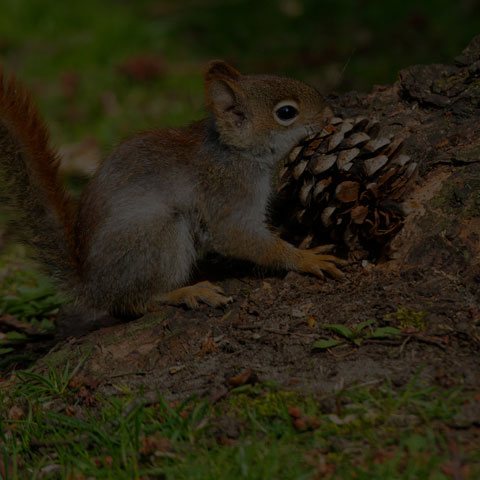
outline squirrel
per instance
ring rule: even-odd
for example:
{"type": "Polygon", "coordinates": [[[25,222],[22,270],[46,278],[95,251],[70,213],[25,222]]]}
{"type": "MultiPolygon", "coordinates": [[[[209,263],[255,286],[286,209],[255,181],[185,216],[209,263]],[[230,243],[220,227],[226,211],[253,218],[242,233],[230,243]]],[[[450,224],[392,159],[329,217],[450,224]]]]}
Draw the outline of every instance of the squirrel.
{"type": "Polygon", "coordinates": [[[184,128],[157,129],[141,133],[119,144],[103,162],[87,184],[78,202],[66,193],[58,171],[60,159],[50,142],[46,126],[25,88],[13,77],[0,72],[0,195],[15,214],[15,223],[22,239],[33,247],[36,258],[67,296],[93,311],[103,311],[117,318],[138,317],[159,304],[185,305],[195,309],[200,302],[213,306],[221,306],[231,301],[220,288],[206,281],[187,286],[195,262],[207,251],[215,251],[223,255],[250,261],[262,266],[309,273],[322,277],[324,271],[338,279],[344,274],[336,267],[344,262],[329,253],[330,245],[303,251],[280,239],[266,223],[274,168],[301,139],[322,128],[332,112],[316,89],[298,80],[270,75],[243,75],[223,61],[211,61],[204,76],[207,118],[184,128]]]}

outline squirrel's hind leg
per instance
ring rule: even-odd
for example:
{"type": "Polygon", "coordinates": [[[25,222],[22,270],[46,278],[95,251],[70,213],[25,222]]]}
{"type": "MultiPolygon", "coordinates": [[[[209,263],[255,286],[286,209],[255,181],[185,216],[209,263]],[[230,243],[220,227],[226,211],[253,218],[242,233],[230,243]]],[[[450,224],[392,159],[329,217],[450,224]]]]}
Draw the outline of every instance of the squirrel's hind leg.
{"type": "Polygon", "coordinates": [[[135,218],[129,218],[128,228],[123,228],[124,224],[121,217],[113,217],[98,234],[99,241],[92,242],[87,266],[86,287],[82,297],[94,300],[93,308],[106,310],[115,317],[126,318],[140,317],[156,304],[161,296],[187,283],[196,259],[195,245],[189,221],[182,215],[160,215],[147,217],[139,215],[135,218]]]}

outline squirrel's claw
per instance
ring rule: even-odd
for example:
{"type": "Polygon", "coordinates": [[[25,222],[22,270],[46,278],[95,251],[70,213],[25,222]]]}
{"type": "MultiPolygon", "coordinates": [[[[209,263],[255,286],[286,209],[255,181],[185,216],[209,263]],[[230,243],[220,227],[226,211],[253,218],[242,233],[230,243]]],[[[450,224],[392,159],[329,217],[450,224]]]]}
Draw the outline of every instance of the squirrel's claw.
{"type": "MultiPolygon", "coordinates": [[[[339,258],[333,255],[321,255],[322,258],[326,260],[334,263],[340,265],[347,265],[351,263],[347,260],[339,258]]],[[[304,251],[310,252],[315,254],[327,252],[331,251],[335,246],[336,245],[324,245],[309,249],[304,251]]]]}
{"type": "Polygon", "coordinates": [[[213,307],[217,307],[228,304],[233,301],[232,297],[225,296],[223,290],[219,287],[207,281],[203,281],[193,285],[177,289],[162,295],[160,299],[163,303],[174,305],[178,305],[183,304],[192,309],[195,309],[199,307],[199,301],[213,307]]]}
{"type": "Polygon", "coordinates": [[[323,255],[317,254],[325,251],[325,246],[322,246],[307,250],[300,250],[300,259],[298,267],[298,270],[314,274],[322,278],[324,277],[323,272],[327,272],[329,275],[338,280],[344,278],[344,273],[335,266],[335,264],[342,265],[348,264],[348,262],[332,255],[323,255]]]}

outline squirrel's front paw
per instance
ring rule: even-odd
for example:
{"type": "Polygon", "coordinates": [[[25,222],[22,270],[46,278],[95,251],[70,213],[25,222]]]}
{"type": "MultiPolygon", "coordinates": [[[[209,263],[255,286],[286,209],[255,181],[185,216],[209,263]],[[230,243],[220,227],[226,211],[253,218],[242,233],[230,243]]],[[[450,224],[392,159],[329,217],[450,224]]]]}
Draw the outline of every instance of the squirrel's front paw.
{"type": "Polygon", "coordinates": [[[297,268],[300,271],[314,274],[320,277],[324,276],[323,272],[326,272],[333,277],[337,279],[341,279],[344,277],[344,273],[338,269],[335,265],[345,265],[349,263],[346,260],[340,259],[332,255],[323,255],[319,253],[331,250],[332,246],[328,245],[326,246],[320,246],[312,249],[304,250],[298,250],[298,254],[299,256],[297,268]]]}
{"type": "Polygon", "coordinates": [[[207,281],[203,281],[191,286],[183,287],[162,295],[160,300],[164,303],[175,305],[185,304],[188,307],[193,309],[198,308],[200,301],[214,307],[225,305],[233,301],[232,297],[227,297],[223,294],[223,290],[219,287],[207,281]]]}

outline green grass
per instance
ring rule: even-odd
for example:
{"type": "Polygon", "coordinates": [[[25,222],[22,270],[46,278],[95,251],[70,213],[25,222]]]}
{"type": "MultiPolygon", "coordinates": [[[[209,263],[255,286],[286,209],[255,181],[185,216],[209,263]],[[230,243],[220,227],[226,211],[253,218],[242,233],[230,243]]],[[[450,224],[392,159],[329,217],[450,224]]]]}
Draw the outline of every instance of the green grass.
{"type": "Polygon", "coordinates": [[[172,27],[171,22],[151,17],[147,11],[147,2],[123,2],[86,0],[82,2],[57,2],[53,0],[6,0],[2,3],[0,19],[0,48],[3,52],[2,59],[7,68],[28,83],[41,109],[50,121],[55,143],[78,141],[87,137],[96,137],[107,151],[122,138],[138,130],[166,125],[188,123],[200,117],[203,105],[200,69],[195,65],[185,68],[178,62],[164,74],[141,84],[120,73],[119,67],[129,58],[141,54],[150,54],[165,60],[176,56],[170,31],[172,27]]]}
{"type": "Polygon", "coordinates": [[[0,353],[0,367],[20,361],[27,361],[33,359],[28,348],[31,343],[52,335],[54,330],[54,318],[64,300],[55,290],[50,281],[38,273],[31,262],[24,258],[26,249],[19,245],[11,245],[0,257],[0,353]]]}
{"type": "Polygon", "coordinates": [[[297,479],[324,478],[399,479],[447,479],[454,449],[467,467],[464,478],[477,478],[480,473],[480,451],[468,437],[452,430],[448,425],[462,404],[471,401],[472,395],[459,389],[443,390],[421,385],[414,377],[405,389],[397,391],[387,384],[347,388],[330,397],[316,398],[279,390],[273,386],[261,385],[237,388],[216,404],[193,398],[179,404],[168,404],[160,395],[143,402],[141,392],[131,392],[127,385],[114,384],[119,394],[106,397],[96,392],[97,383],[76,373],[67,365],[63,372],[48,371],[45,376],[18,371],[14,380],[0,384],[0,457],[3,461],[4,478],[15,479],[57,478],[140,479],[297,479]]]}

